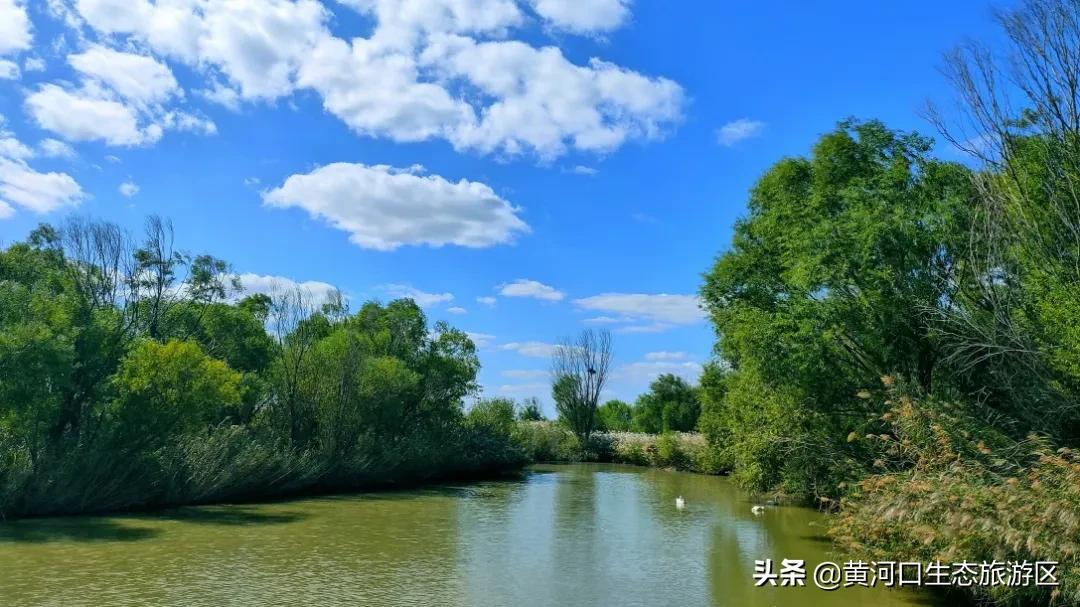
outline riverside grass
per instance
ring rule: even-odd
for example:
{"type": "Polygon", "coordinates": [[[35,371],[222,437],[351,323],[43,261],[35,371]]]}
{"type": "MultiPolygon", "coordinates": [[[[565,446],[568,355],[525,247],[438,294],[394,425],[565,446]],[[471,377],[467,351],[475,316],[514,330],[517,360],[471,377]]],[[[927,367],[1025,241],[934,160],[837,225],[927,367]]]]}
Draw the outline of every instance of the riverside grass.
{"type": "Polygon", "coordinates": [[[627,464],[681,470],[707,474],[718,474],[725,471],[718,463],[704,436],[698,433],[682,432],[672,432],[657,434],[626,432],[596,432],[591,435],[587,445],[584,449],[571,431],[557,422],[547,421],[518,422],[513,438],[521,445],[530,461],[544,463],[591,461],[627,464]]]}

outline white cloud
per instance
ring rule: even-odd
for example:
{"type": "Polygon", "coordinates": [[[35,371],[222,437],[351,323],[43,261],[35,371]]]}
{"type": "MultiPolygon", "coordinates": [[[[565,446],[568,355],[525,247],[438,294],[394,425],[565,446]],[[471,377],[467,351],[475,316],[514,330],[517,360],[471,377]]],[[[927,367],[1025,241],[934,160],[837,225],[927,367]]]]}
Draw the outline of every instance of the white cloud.
{"type": "Polygon", "coordinates": [[[448,313],[460,315],[467,314],[467,310],[465,308],[458,306],[454,306],[447,309],[448,313]]]}
{"type": "Polygon", "coordinates": [[[518,41],[478,41],[462,36],[441,36],[434,39],[421,55],[422,61],[448,80],[463,80],[492,102],[477,111],[477,122],[460,124],[453,131],[451,139],[454,147],[515,155],[533,151],[545,160],[557,157],[571,148],[582,151],[603,152],[614,150],[630,139],[656,139],[663,136],[667,127],[680,119],[683,100],[682,89],[674,82],[661,78],[651,78],[595,58],[584,66],[571,63],[557,47],[536,48],[518,41]]]}
{"type": "Polygon", "coordinates": [[[390,297],[397,298],[405,298],[412,299],[419,307],[428,307],[436,304],[449,302],[454,300],[454,295],[450,293],[429,293],[416,288],[410,285],[400,284],[388,284],[380,287],[380,289],[386,292],[390,297]]]}
{"type": "Polygon", "coordinates": [[[466,332],[466,334],[478,349],[489,347],[493,344],[496,338],[494,335],[484,333],[466,332]]]}
{"type": "Polygon", "coordinates": [[[8,132],[2,128],[3,121],[0,118],[0,157],[5,158],[23,160],[30,158],[34,155],[33,150],[17,139],[12,133],[8,132]]]}
{"type": "Polygon", "coordinates": [[[630,0],[530,0],[534,10],[552,27],[569,32],[581,34],[614,30],[621,26],[630,16],[630,0]]]}
{"type": "Polygon", "coordinates": [[[726,147],[731,147],[744,140],[759,136],[763,131],[766,125],[765,122],[743,118],[727,123],[718,129],[717,134],[718,143],[726,147]]]}
{"type": "Polygon", "coordinates": [[[45,60],[40,57],[35,56],[31,56],[24,59],[23,64],[23,71],[28,72],[40,72],[45,70],[47,66],[45,60]]]}
{"type": "Polygon", "coordinates": [[[552,287],[534,280],[518,279],[511,283],[501,285],[499,293],[506,297],[529,297],[549,301],[559,301],[565,298],[564,293],[552,287]]]}
{"type": "Polygon", "coordinates": [[[630,322],[633,320],[624,317],[598,316],[598,317],[587,318],[583,322],[591,324],[616,324],[630,322]]]}
{"type": "Polygon", "coordinates": [[[497,301],[495,297],[485,296],[481,296],[476,298],[477,302],[490,307],[495,306],[497,301]]]}
{"type": "MultiPolygon", "coordinates": [[[[541,48],[506,38],[529,22],[514,0],[342,0],[372,20],[370,37],[337,38],[327,26],[332,14],[316,0],[231,0],[225,3],[196,0],[75,0],[79,13],[94,30],[111,37],[128,36],[155,53],[190,65],[207,76],[199,94],[235,108],[244,100],[273,100],[305,88],[318,92],[325,108],[360,134],[402,141],[445,139],[456,148],[509,155],[534,153],[548,160],[570,149],[607,152],[632,139],[656,139],[681,119],[683,89],[668,79],[649,77],[595,58],[582,65],[571,62],[554,46],[541,48]]],[[[580,33],[606,32],[626,22],[627,0],[535,0],[532,8],[551,28],[580,33]]]]}
{"type": "Polygon", "coordinates": [[[700,377],[703,369],[699,363],[690,361],[679,362],[665,361],[644,361],[627,364],[617,367],[612,374],[613,380],[636,384],[648,383],[660,375],[670,373],[681,377],[691,383],[696,383],[700,377]]]}
{"type": "Polygon", "coordinates": [[[52,131],[71,141],[101,140],[111,145],[128,146],[154,142],[161,137],[162,131],[159,125],[140,126],[138,114],[134,108],[118,101],[99,96],[88,90],[67,90],[55,84],[45,84],[26,98],[27,109],[42,128],[52,131]]]}
{"type": "Polygon", "coordinates": [[[532,379],[545,378],[549,376],[550,372],[546,370],[531,369],[529,370],[505,370],[501,372],[502,376],[512,379],[520,379],[525,380],[532,379]]]}
{"type": "Polygon", "coordinates": [[[169,67],[146,55],[118,51],[99,45],[93,45],[82,53],[69,55],[67,60],[73,68],[88,78],[110,88],[123,98],[138,105],[161,102],[178,93],[179,86],[169,67]]]}
{"type": "Polygon", "coordinates": [[[64,206],[76,206],[86,197],[78,183],[69,174],[57,172],[42,173],[34,170],[21,160],[0,157],[0,199],[10,207],[12,203],[39,214],[50,212],[64,206]]]}
{"type": "Polygon", "coordinates": [[[309,303],[317,306],[327,301],[338,290],[335,286],[328,283],[317,281],[307,281],[299,282],[286,277],[270,275],[261,275],[253,273],[244,273],[237,275],[242,287],[242,295],[248,295],[260,293],[272,296],[271,297],[298,290],[306,295],[309,299],[309,303]]]}
{"type": "Polygon", "coordinates": [[[449,244],[477,248],[512,242],[521,233],[527,233],[530,229],[517,215],[519,209],[500,197],[487,185],[462,179],[455,183],[436,175],[423,175],[421,167],[399,169],[383,165],[371,166],[360,164],[334,163],[305,174],[291,175],[280,187],[262,194],[265,204],[280,208],[299,207],[314,217],[350,234],[350,241],[362,247],[388,252],[404,245],[428,245],[437,247],[449,244]]]}
{"type": "Polygon", "coordinates": [[[135,183],[131,181],[127,181],[123,183],[118,187],[119,193],[125,197],[130,198],[134,197],[140,190],[139,186],[135,183]]]}
{"type": "Polygon", "coordinates": [[[514,351],[523,356],[538,358],[547,358],[551,357],[558,347],[557,345],[538,341],[529,341],[525,342],[512,342],[500,345],[499,349],[514,351]]]}
{"type": "Polygon", "coordinates": [[[647,353],[644,357],[646,361],[676,361],[688,358],[687,352],[658,351],[647,353]]]}
{"type": "Polygon", "coordinates": [[[69,174],[57,172],[40,173],[28,165],[27,160],[35,156],[35,151],[20,141],[3,127],[5,120],[0,115],[0,219],[8,218],[14,215],[17,206],[39,214],[47,213],[66,206],[76,207],[86,196],[81,187],[69,174]]]}
{"type": "Polygon", "coordinates": [[[20,78],[20,70],[18,66],[15,62],[8,60],[0,59],[0,80],[16,80],[20,78]]]}
{"type": "Polygon", "coordinates": [[[329,13],[322,4],[314,0],[230,0],[226,2],[206,2],[198,0],[174,0],[152,3],[146,0],[76,0],[76,8],[90,26],[103,33],[130,35],[158,53],[213,72],[212,77],[220,76],[243,97],[249,99],[273,99],[292,93],[297,65],[318,40],[329,35],[324,25],[329,13]]]}
{"type": "Polygon", "coordinates": [[[0,0],[0,55],[8,54],[29,49],[32,40],[31,25],[22,0],[0,0]]]}
{"type": "Polygon", "coordinates": [[[637,334],[660,333],[668,330],[674,327],[671,323],[656,322],[649,324],[624,326],[616,329],[616,333],[631,334],[637,334]]]}
{"type": "Polygon", "coordinates": [[[574,174],[588,176],[595,176],[599,171],[594,168],[582,165],[576,165],[570,169],[570,172],[574,174]]]}
{"type": "Polygon", "coordinates": [[[603,316],[586,321],[609,323],[643,323],[621,327],[618,332],[629,333],[644,333],[661,332],[677,326],[694,324],[704,319],[705,315],[700,306],[700,299],[694,295],[606,293],[600,295],[574,300],[574,304],[580,309],[605,313],[614,316],[603,316]]]}
{"type": "Polygon", "coordinates": [[[53,138],[47,138],[39,142],[38,149],[42,156],[50,158],[56,158],[69,160],[74,159],[77,155],[74,149],[66,143],[53,138]]]}

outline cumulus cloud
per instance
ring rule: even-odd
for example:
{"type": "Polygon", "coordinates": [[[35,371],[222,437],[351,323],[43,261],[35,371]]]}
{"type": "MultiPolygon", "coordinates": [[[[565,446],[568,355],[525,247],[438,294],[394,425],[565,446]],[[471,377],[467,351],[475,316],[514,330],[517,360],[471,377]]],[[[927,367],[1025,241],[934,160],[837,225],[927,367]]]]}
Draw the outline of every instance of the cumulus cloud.
{"type": "Polygon", "coordinates": [[[482,183],[463,180],[452,182],[440,176],[423,174],[422,168],[399,169],[383,165],[371,166],[360,164],[334,163],[305,174],[292,175],[279,187],[263,194],[264,203],[275,208],[300,208],[312,216],[350,234],[350,241],[364,248],[387,251],[406,245],[428,245],[436,247],[450,244],[474,248],[479,248],[512,242],[518,235],[529,231],[529,226],[517,216],[519,210],[482,183]]]}
{"type": "Polygon", "coordinates": [[[15,62],[8,60],[0,59],[0,80],[16,80],[21,76],[19,66],[15,62]]]}
{"type": "Polygon", "coordinates": [[[163,101],[178,92],[179,86],[169,67],[149,56],[119,51],[98,45],[94,45],[81,53],[69,55],[68,61],[74,69],[88,78],[110,88],[123,98],[139,105],[163,101]]]}
{"type": "Polygon", "coordinates": [[[52,138],[47,138],[39,142],[38,147],[40,155],[50,158],[66,159],[69,160],[74,159],[77,155],[74,149],[66,143],[52,138]]]}
{"type": "Polygon", "coordinates": [[[743,118],[728,123],[719,128],[717,132],[717,140],[722,146],[729,147],[733,146],[747,139],[759,136],[763,131],[766,125],[765,122],[743,118]]]}
{"type": "Polygon", "coordinates": [[[140,190],[139,186],[135,183],[131,181],[127,181],[123,183],[118,187],[119,193],[125,197],[130,198],[134,197],[140,190]]]}
{"type": "Polygon", "coordinates": [[[497,301],[495,297],[485,296],[481,296],[476,298],[477,302],[490,307],[495,306],[497,301]]]}
{"type": "Polygon", "coordinates": [[[465,308],[458,306],[454,306],[447,309],[448,313],[459,315],[467,314],[467,310],[465,308]]]}
{"type": "Polygon", "coordinates": [[[499,293],[506,297],[526,297],[549,301],[559,301],[565,298],[565,293],[550,286],[534,280],[519,279],[512,282],[500,286],[499,293]]]}
{"type": "Polygon", "coordinates": [[[119,101],[96,96],[88,91],[69,90],[48,82],[26,98],[27,108],[40,127],[56,133],[71,141],[101,140],[111,145],[125,146],[154,142],[162,136],[161,128],[154,125],[140,126],[136,109],[119,101]]]}
{"type": "MultiPolygon", "coordinates": [[[[74,0],[78,13],[96,32],[110,37],[125,36],[157,54],[190,65],[207,76],[201,95],[235,108],[243,101],[276,99],[306,88],[318,93],[326,109],[360,134],[408,142],[437,138],[449,141],[455,148],[510,155],[533,153],[548,159],[570,150],[609,151],[629,140],[658,138],[680,120],[684,101],[683,89],[671,80],[649,76],[594,58],[583,64],[573,63],[556,47],[537,47],[508,37],[530,22],[514,0],[342,0],[372,21],[370,36],[337,37],[327,26],[332,14],[316,0],[232,0],[228,2],[121,0],[74,0]]],[[[552,28],[586,34],[611,30],[624,23],[629,13],[627,0],[532,0],[532,10],[552,28]]]]}
{"type": "Polygon", "coordinates": [[[317,306],[329,300],[338,290],[335,286],[328,283],[317,281],[297,281],[286,277],[271,275],[261,275],[253,273],[244,273],[236,276],[241,284],[241,295],[264,294],[273,297],[284,293],[298,291],[305,294],[310,304],[317,306]]]}
{"type": "Polygon", "coordinates": [[[31,24],[25,9],[24,1],[19,0],[0,0],[0,56],[28,49],[32,40],[31,24]]]}
{"type": "Polygon", "coordinates": [[[573,302],[579,309],[603,313],[607,315],[585,320],[588,322],[625,325],[617,330],[626,333],[640,333],[661,332],[677,326],[694,324],[704,319],[705,315],[700,306],[699,297],[691,295],[658,294],[606,293],[599,295],[578,299],[573,302]]]}
{"type": "Polygon", "coordinates": [[[322,4],[314,0],[231,0],[227,2],[204,2],[197,0],[179,0],[152,3],[147,0],[76,0],[75,5],[79,13],[91,27],[102,33],[128,35],[158,53],[182,62],[211,71],[211,78],[222,78],[243,97],[251,99],[274,99],[294,91],[295,72],[301,59],[318,40],[328,35],[325,25],[329,13],[322,4]]]}
{"type": "Polygon", "coordinates": [[[629,139],[655,139],[663,136],[666,127],[680,119],[683,91],[674,81],[647,77],[593,57],[585,66],[571,63],[557,47],[536,48],[519,41],[478,41],[467,37],[444,35],[433,40],[421,55],[422,59],[446,79],[463,79],[492,102],[479,113],[476,123],[463,123],[453,130],[452,142],[459,148],[516,155],[531,151],[546,159],[557,157],[571,147],[580,151],[605,152],[618,148],[629,139]]]}
{"type": "Polygon", "coordinates": [[[396,298],[405,298],[412,299],[419,307],[427,307],[441,303],[445,303],[454,300],[454,295],[450,293],[429,293],[416,288],[410,285],[402,284],[388,284],[380,287],[381,290],[387,293],[390,297],[396,298]]]}
{"type": "Polygon", "coordinates": [[[553,28],[573,33],[583,34],[610,31],[619,28],[630,16],[630,0],[530,0],[534,11],[539,15],[553,28]]]}
{"type": "Polygon", "coordinates": [[[86,196],[81,187],[74,178],[64,172],[40,172],[32,168],[27,161],[36,155],[34,150],[17,139],[14,134],[4,128],[4,119],[0,115],[0,220],[14,216],[17,206],[35,213],[43,214],[65,207],[76,207],[86,196]]]}

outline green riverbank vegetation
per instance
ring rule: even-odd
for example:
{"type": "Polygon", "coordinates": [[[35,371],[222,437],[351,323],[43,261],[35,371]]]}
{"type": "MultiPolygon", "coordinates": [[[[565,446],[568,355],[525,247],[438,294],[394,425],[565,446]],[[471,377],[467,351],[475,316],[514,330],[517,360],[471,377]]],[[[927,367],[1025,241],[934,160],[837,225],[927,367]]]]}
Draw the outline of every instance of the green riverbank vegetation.
{"type": "Polygon", "coordinates": [[[302,289],[234,298],[239,288],[226,263],[207,255],[190,255],[174,248],[171,224],[152,216],[139,243],[115,225],[76,218],[59,227],[42,225],[25,241],[0,251],[0,492],[0,517],[65,514],[272,497],[280,495],[419,482],[434,478],[492,473],[520,467],[526,458],[507,426],[483,406],[465,414],[462,402],[475,391],[479,365],[474,346],[464,333],[441,323],[432,327],[412,300],[366,303],[353,312],[338,292],[318,302],[302,289]]]}
{"type": "Polygon", "coordinates": [[[747,215],[737,223],[732,245],[707,273],[701,295],[717,331],[719,360],[702,377],[702,427],[718,460],[745,487],[837,510],[832,535],[850,554],[895,561],[1060,561],[1060,587],[973,586],[967,589],[975,599],[1006,605],[1080,605],[1080,383],[1080,4],[1064,0],[1030,0],[998,16],[1010,46],[1002,51],[971,44],[948,56],[945,69],[962,104],[960,126],[931,115],[946,137],[974,157],[965,164],[936,158],[931,140],[872,121],[846,121],[820,139],[807,156],[782,159],[762,176],[750,194],[747,215]]]}

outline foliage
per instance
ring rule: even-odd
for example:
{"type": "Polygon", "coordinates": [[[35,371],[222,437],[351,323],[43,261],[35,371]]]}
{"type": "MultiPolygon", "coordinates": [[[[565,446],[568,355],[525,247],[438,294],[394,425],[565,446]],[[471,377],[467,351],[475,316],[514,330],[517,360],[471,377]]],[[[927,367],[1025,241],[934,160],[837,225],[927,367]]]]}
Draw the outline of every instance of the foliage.
{"type": "Polygon", "coordinates": [[[589,329],[583,331],[574,339],[566,338],[555,348],[552,360],[552,373],[553,377],[552,394],[560,420],[574,432],[581,444],[588,444],[590,435],[595,429],[599,397],[607,381],[612,354],[611,335],[606,331],[597,332],[589,329]]]}
{"type": "Polygon", "coordinates": [[[605,402],[597,411],[597,430],[603,432],[630,432],[633,414],[633,408],[629,404],[616,399],[605,402]]]}
{"type": "Polygon", "coordinates": [[[688,432],[696,429],[700,411],[699,397],[696,390],[682,378],[672,374],[662,374],[651,383],[649,391],[639,397],[634,407],[632,425],[634,431],[649,433],[676,432],[688,432]]]}
{"type": "Polygon", "coordinates": [[[843,501],[840,516],[833,522],[831,533],[849,552],[868,559],[962,562],[1059,561],[1060,587],[980,586],[971,587],[978,597],[1001,605],[1076,604],[1080,599],[1080,544],[1080,458],[1069,448],[1054,449],[1045,437],[1031,435],[1022,440],[1012,439],[984,421],[979,409],[957,404],[915,400],[900,395],[886,416],[889,431],[852,440],[869,443],[877,456],[874,466],[880,471],[859,481],[843,501]]]}
{"type": "Polygon", "coordinates": [[[565,462],[580,461],[585,457],[577,437],[564,426],[555,422],[547,421],[523,421],[518,423],[513,434],[515,441],[522,446],[528,460],[534,462],[565,462]]]}
{"type": "Polygon", "coordinates": [[[418,306],[410,300],[365,304],[353,315],[339,294],[318,306],[302,291],[250,296],[231,304],[228,297],[240,287],[223,261],[174,249],[171,224],[150,217],[143,242],[133,246],[124,230],[103,222],[74,218],[58,228],[43,226],[0,253],[0,517],[88,512],[232,499],[258,499],[281,494],[421,481],[434,477],[498,472],[522,466],[525,452],[515,439],[514,403],[486,401],[465,415],[461,403],[475,391],[479,365],[474,346],[465,334],[442,323],[430,327],[418,306]]]}
{"type": "Polygon", "coordinates": [[[540,404],[538,399],[534,397],[530,397],[525,400],[519,412],[518,417],[519,421],[544,421],[545,418],[541,410],[540,404]]]}
{"type": "Polygon", "coordinates": [[[715,459],[704,436],[700,434],[672,432],[659,435],[630,432],[596,432],[591,435],[587,448],[582,448],[573,432],[561,425],[551,422],[519,422],[514,434],[517,441],[522,444],[529,460],[535,462],[567,462],[588,461],[605,462],[678,469],[708,474],[719,474],[726,471],[715,459]]]}
{"type": "Polygon", "coordinates": [[[222,361],[210,358],[195,343],[172,340],[163,344],[145,339],[136,343],[121,362],[113,381],[115,398],[106,411],[105,424],[115,433],[115,440],[128,447],[135,445],[146,448],[160,446],[160,442],[169,437],[194,434],[221,420],[224,412],[240,403],[240,375],[222,361]]]}
{"type": "Polygon", "coordinates": [[[730,366],[723,381],[706,387],[724,394],[707,394],[707,429],[721,460],[731,461],[741,481],[755,489],[778,487],[806,499],[835,494],[837,485],[860,474],[859,456],[844,439],[881,412],[873,401],[854,396],[886,373],[901,376],[925,392],[951,389],[939,341],[931,328],[938,310],[952,302],[969,221],[965,212],[974,195],[970,172],[961,165],[937,161],[929,157],[930,141],[916,135],[890,131],[878,122],[848,122],[820,139],[809,158],[782,159],[760,179],[750,195],[749,216],[737,223],[731,250],[721,255],[707,276],[701,293],[717,330],[719,355],[730,366]]]}

